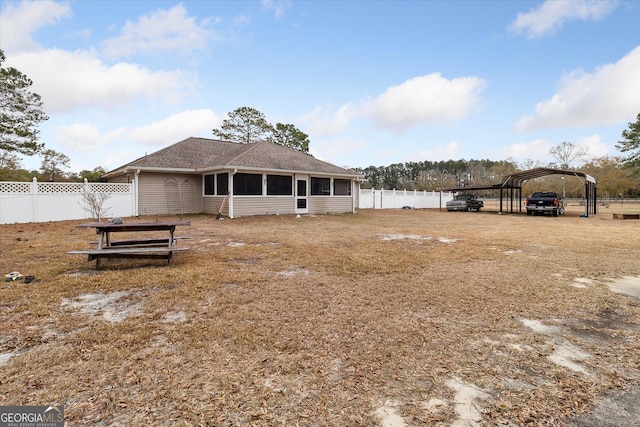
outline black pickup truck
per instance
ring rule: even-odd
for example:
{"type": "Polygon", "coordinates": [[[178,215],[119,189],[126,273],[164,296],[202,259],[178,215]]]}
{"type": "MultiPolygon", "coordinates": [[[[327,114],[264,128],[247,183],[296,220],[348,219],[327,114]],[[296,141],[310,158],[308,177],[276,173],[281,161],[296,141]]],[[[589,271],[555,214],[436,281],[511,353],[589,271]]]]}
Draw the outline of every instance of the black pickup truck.
{"type": "Polygon", "coordinates": [[[530,197],[525,200],[525,203],[527,215],[550,213],[555,217],[561,214],[564,214],[564,205],[562,199],[554,192],[534,192],[530,197]]]}

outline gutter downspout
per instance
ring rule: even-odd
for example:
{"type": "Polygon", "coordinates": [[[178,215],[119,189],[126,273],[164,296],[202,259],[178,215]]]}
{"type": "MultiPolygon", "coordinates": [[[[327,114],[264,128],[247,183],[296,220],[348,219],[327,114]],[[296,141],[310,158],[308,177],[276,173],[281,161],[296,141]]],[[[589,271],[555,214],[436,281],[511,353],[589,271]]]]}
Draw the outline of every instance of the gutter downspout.
{"type": "Polygon", "coordinates": [[[139,177],[141,170],[137,169],[134,176],[134,215],[139,218],[139,177]]]}
{"type": "Polygon", "coordinates": [[[229,218],[232,219],[234,218],[233,213],[233,205],[234,196],[233,198],[234,193],[233,188],[233,178],[234,176],[238,171],[236,167],[229,176],[228,189],[230,189],[229,193],[228,204],[228,208],[229,218]]]}

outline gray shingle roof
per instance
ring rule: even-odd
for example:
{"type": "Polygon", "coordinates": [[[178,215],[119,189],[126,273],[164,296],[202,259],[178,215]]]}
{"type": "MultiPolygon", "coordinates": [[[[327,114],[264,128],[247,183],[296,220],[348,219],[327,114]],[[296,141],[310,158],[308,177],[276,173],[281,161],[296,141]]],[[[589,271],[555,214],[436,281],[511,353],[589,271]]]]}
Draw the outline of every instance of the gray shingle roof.
{"type": "Polygon", "coordinates": [[[158,169],[190,171],[196,172],[210,170],[221,167],[242,169],[243,168],[279,171],[314,172],[318,173],[357,176],[358,174],[286,147],[267,141],[261,141],[250,144],[245,144],[202,138],[191,137],[126,164],[106,174],[107,177],[119,171],[127,169],[144,169],[149,168],[158,169]]]}

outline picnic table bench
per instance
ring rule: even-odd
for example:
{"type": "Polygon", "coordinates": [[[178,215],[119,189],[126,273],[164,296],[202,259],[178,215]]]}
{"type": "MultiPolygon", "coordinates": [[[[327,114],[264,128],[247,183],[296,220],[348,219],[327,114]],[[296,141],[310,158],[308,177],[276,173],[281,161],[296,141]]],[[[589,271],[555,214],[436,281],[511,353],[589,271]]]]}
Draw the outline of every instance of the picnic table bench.
{"type": "Polygon", "coordinates": [[[106,222],[95,222],[80,224],[78,228],[94,228],[99,236],[96,249],[80,250],[69,251],[70,254],[84,254],[88,256],[88,261],[96,260],[96,268],[100,267],[101,258],[126,258],[149,259],[166,259],[169,264],[174,251],[186,251],[189,247],[176,247],[178,237],[174,236],[176,226],[190,226],[190,221],[168,221],[166,222],[143,222],[118,224],[106,222]],[[116,240],[111,239],[111,233],[136,232],[164,232],[169,232],[168,237],[157,237],[116,240]]]}

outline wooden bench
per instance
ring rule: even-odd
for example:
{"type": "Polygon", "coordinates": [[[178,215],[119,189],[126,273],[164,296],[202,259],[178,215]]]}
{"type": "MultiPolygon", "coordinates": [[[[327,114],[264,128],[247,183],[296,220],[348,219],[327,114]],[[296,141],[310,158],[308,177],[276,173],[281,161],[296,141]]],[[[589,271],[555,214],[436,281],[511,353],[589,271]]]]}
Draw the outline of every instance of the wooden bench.
{"type": "Polygon", "coordinates": [[[107,248],[91,250],[75,250],[67,252],[70,254],[84,254],[88,255],[88,261],[97,260],[96,268],[98,268],[100,263],[100,258],[126,258],[149,259],[166,259],[169,264],[174,251],[183,251],[191,249],[187,247],[174,247],[170,248],[164,247],[121,247],[119,248],[107,248]]]}
{"type": "MultiPolygon", "coordinates": [[[[128,247],[151,247],[155,246],[164,247],[174,246],[177,244],[177,240],[189,239],[189,237],[177,236],[173,236],[173,242],[169,243],[169,238],[153,238],[137,239],[115,240],[110,241],[109,245],[103,246],[103,248],[128,247]]],[[[97,245],[100,243],[97,241],[92,241],[91,244],[93,245],[97,245]]]]}

